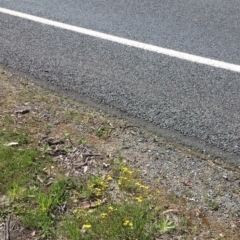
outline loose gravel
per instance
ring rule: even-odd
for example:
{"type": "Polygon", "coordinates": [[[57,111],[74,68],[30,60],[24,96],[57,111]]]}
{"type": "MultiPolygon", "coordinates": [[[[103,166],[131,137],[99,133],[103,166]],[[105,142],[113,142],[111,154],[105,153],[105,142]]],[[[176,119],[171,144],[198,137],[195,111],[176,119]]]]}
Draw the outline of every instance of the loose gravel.
{"type": "Polygon", "coordinates": [[[151,182],[153,179],[162,185],[170,192],[174,192],[177,196],[188,200],[191,207],[195,205],[206,216],[217,222],[224,222],[228,228],[240,227],[240,169],[231,170],[226,167],[220,165],[213,159],[207,159],[207,156],[201,155],[187,148],[179,146],[175,146],[165,141],[164,139],[136,126],[125,129],[123,133],[112,135],[112,139],[119,144],[119,150],[123,156],[129,163],[142,170],[145,177],[151,182]]]}

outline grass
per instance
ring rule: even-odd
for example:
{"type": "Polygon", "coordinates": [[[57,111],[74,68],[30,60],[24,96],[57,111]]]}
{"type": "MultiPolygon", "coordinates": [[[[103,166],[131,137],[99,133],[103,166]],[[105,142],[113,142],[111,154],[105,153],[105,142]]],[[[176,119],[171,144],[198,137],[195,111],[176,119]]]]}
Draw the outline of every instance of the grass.
{"type": "MultiPolygon", "coordinates": [[[[188,239],[206,230],[201,219],[194,218],[192,213],[187,211],[183,203],[177,203],[176,196],[169,195],[154,185],[148,185],[141,176],[141,172],[126,164],[120,153],[114,156],[104,156],[102,162],[106,167],[101,164],[87,171],[85,175],[78,176],[69,174],[64,167],[57,164],[56,159],[51,153],[58,150],[59,146],[50,146],[43,140],[48,137],[62,140],[65,153],[70,159],[75,148],[80,145],[86,148],[95,148],[96,143],[107,143],[111,137],[112,127],[103,116],[93,115],[92,110],[77,112],[81,110],[70,109],[64,99],[38,88],[34,88],[26,81],[22,80],[10,84],[4,71],[0,80],[3,89],[0,93],[1,104],[0,127],[0,167],[1,171],[0,186],[0,199],[6,199],[0,202],[0,221],[5,221],[9,215],[13,215],[31,234],[35,233],[39,239],[101,239],[112,240],[133,239],[146,240],[165,235],[170,239],[173,236],[182,236],[188,239]],[[24,115],[16,115],[15,112],[18,105],[29,105],[36,110],[24,115]],[[167,214],[168,204],[179,204],[179,211],[175,212],[170,210],[167,214]],[[50,117],[44,118],[45,109],[50,117]],[[15,141],[15,145],[8,144],[15,141]],[[65,107],[60,105],[64,103],[65,107]]],[[[217,210],[217,204],[213,202],[208,202],[212,209],[217,210]]],[[[28,239],[32,235],[25,235],[28,239]]]]}
{"type": "Polygon", "coordinates": [[[141,184],[135,176],[134,171],[116,161],[114,168],[115,175],[86,176],[86,178],[81,180],[70,177],[61,176],[61,171],[58,172],[53,183],[49,187],[37,180],[36,175],[41,176],[42,181],[46,180],[43,170],[49,164],[53,164],[53,159],[45,155],[45,151],[29,148],[30,139],[28,136],[29,141],[21,141],[27,137],[19,133],[12,133],[6,129],[1,135],[1,145],[0,152],[2,173],[0,194],[8,196],[11,202],[10,207],[2,209],[2,218],[9,213],[12,208],[26,228],[38,230],[42,238],[54,238],[56,231],[61,231],[61,227],[66,230],[62,232],[62,237],[69,239],[92,239],[96,238],[105,239],[149,239],[160,231],[165,232],[175,229],[173,223],[165,219],[158,219],[156,208],[152,202],[157,202],[158,192],[149,192],[149,188],[141,184]],[[109,195],[109,189],[112,182],[116,182],[123,195],[118,202],[114,202],[109,195]],[[97,203],[94,208],[82,208],[80,204],[82,200],[97,203]],[[3,145],[11,139],[20,143],[17,147],[5,146],[3,145]],[[62,215],[58,210],[65,205],[69,206],[66,214],[62,215]],[[107,204],[102,204],[104,199],[107,199],[107,204]]]}

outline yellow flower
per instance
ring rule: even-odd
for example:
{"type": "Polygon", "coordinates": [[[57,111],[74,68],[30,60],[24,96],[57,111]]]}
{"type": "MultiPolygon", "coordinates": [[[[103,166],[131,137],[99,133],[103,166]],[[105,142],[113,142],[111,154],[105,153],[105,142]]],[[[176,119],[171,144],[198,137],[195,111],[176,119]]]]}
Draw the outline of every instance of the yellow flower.
{"type": "Polygon", "coordinates": [[[138,202],[142,202],[143,201],[142,197],[137,197],[134,199],[138,202]]]}
{"type": "Polygon", "coordinates": [[[126,226],[129,224],[129,220],[125,220],[127,221],[124,221],[123,225],[126,226]]]}
{"type": "Polygon", "coordinates": [[[138,182],[136,182],[135,185],[139,187],[140,187],[142,186],[143,185],[138,182]]]}
{"type": "Polygon", "coordinates": [[[95,188],[95,192],[94,190],[96,196],[101,196],[102,194],[102,190],[99,188],[95,188]]]}
{"type": "Polygon", "coordinates": [[[110,212],[115,210],[114,209],[112,206],[108,206],[108,209],[110,212]]]}
{"type": "Polygon", "coordinates": [[[71,201],[74,203],[77,203],[78,201],[79,200],[75,198],[71,201]]]}
{"type": "Polygon", "coordinates": [[[73,189],[73,194],[76,195],[80,195],[78,191],[74,190],[73,189]]]}
{"type": "Polygon", "coordinates": [[[112,179],[113,178],[109,175],[106,176],[106,181],[111,181],[112,179]]]}
{"type": "Polygon", "coordinates": [[[133,223],[131,221],[127,220],[126,219],[123,223],[124,227],[125,226],[133,227],[133,223]]]}
{"type": "Polygon", "coordinates": [[[74,209],[73,212],[75,215],[78,211],[78,209],[74,209]]]}
{"type": "Polygon", "coordinates": [[[108,183],[107,185],[106,183],[102,185],[102,190],[106,190],[108,187],[108,183]]]}
{"type": "Polygon", "coordinates": [[[73,210],[74,215],[75,214],[80,213],[80,214],[84,214],[85,210],[81,208],[77,208],[73,210]]]}
{"type": "Polygon", "coordinates": [[[121,167],[121,171],[124,172],[128,171],[128,168],[126,167],[121,167]]]}
{"type": "Polygon", "coordinates": [[[121,170],[123,173],[128,173],[126,174],[132,175],[133,171],[132,171],[126,167],[122,167],[121,170]]]}
{"type": "Polygon", "coordinates": [[[133,223],[131,222],[130,221],[128,225],[130,226],[128,227],[133,227],[133,223]]]}
{"type": "Polygon", "coordinates": [[[128,178],[126,177],[120,176],[120,180],[128,180],[128,178]]]}
{"type": "Polygon", "coordinates": [[[106,218],[107,214],[108,213],[101,213],[101,215],[100,215],[102,219],[106,218]]]}
{"type": "Polygon", "coordinates": [[[82,229],[90,229],[91,228],[91,224],[84,224],[82,227],[82,229]]]}

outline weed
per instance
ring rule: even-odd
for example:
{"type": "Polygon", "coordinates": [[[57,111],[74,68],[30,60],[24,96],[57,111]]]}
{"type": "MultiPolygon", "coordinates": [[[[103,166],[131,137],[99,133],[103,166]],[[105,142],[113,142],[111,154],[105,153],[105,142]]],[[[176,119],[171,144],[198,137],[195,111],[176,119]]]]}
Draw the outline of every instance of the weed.
{"type": "Polygon", "coordinates": [[[28,212],[21,216],[21,220],[25,227],[31,229],[36,229],[41,231],[41,236],[44,238],[46,238],[52,235],[53,231],[53,230],[52,226],[53,222],[52,218],[47,214],[45,212],[37,211],[31,210],[33,211],[28,211],[28,212]]]}
{"type": "Polygon", "coordinates": [[[24,186],[30,177],[26,175],[22,175],[23,172],[32,172],[35,170],[34,163],[38,155],[38,151],[32,150],[27,150],[29,149],[24,150],[11,147],[0,146],[0,157],[1,161],[0,164],[0,168],[4,170],[3,171],[1,177],[1,182],[4,183],[0,185],[0,192],[4,192],[12,186],[11,182],[17,182],[19,186],[24,186]]]}
{"type": "Polygon", "coordinates": [[[108,138],[110,136],[111,130],[110,128],[106,127],[102,127],[100,128],[96,131],[95,135],[100,138],[102,137],[103,138],[108,138]]]}
{"type": "Polygon", "coordinates": [[[91,116],[88,112],[87,114],[85,114],[83,121],[83,123],[88,124],[86,123],[91,123],[93,121],[92,114],[91,116]]]}
{"type": "Polygon", "coordinates": [[[29,137],[24,133],[20,131],[18,132],[8,131],[4,131],[6,132],[2,132],[2,134],[0,136],[2,137],[2,141],[9,142],[17,142],[19,146],[20,145],[25,145],[29,143],[30,141],[29,137]]]}
{"type": "Polygon", "coordinates": [[[65,180],[61,180],[51,186],[50,191],[50,197],[52,200],[52,208],[54,208],[62,204],[66,201],[67,197],[67,189],[66,191],[67,184],[65,180]]]}
{"type": "Polygon", "coordinates": [[[102,137],[104,135],[104,131],[100,129],[99,128],[96,132],[96,136],[98,137],[102,137]]]}
{"type": "Polygon", "coordinates": [[[67,113],[66,118],[66,120],[69,121],[71,121],[78,117],[78,112],[73,110],[71,110],[67,113]]]}
{"type": "Polygon", "coordinates": [[[13,118],[11,116],[7,115],[4,117],[4,120],[5,124],[13,124],[14,122],[13,118]]]}
{"type": "Polygon", "coordinates": [[[85,137],[80,137],[78,140],[78,144],[86,144],[87,141],[85,137]]]}
{"type": "Polygon", "coordinates": [[[69,235],[70,239],[75,240],[80,240],[81,233],[79,224],[78,223],[78,222],[73,220],[73,221],[70,219],[66,219],[66,221],[65,228],[67,232],[69,235]]]}
{"type": "Polygon", "coordinates": [[[19,183],[14,182],[12,185],[7,191],[9,197],[12,201],[16,200],[17,201],[21,199],[25,196],[26,188],[23,187],[18,184],[19,183]]]}
{"type": "Polygon", "coordinates": [[[213,200],[210,200],[208,196],[206,195],[204,195],[204,200],[207,205],[213,210],[218,210],[219,206],[217,202],[213,200]]]}
{"type": "Polygon", "coordinates": [[[40,211],[44,213],[48,213],[49,212],[51,207],[53,203],[53,199],[51,198],[47,195],[43,193],[39,193],[37,197],[36,198],[37,203],[39,204],[40,210],[40,211]]]}
{"type": "Polygon", "coordinates": [[[219,206],[217,202],[215,201],[208,201],[208,205],[212,208],[211,209],[216,211],[217,209],[218,211],[219,206]]]}
{"type": "Polygon", "coordinates": [[[45,144],[45,146],[44,144],[42,150],[45,154],[46,153],[52,150],[52,149],[49,145],[45,144]]]}
{"type": "Polygon", "coordinates": [[[181,227],[184,229],[186,229],[189,225],[189,220],[186,216],[182,216],[184,217],[181,217],[180,222],[181,227]]]}
{"type": "Polygon", "coordinates": [[[80,191],[78,194],[81,198],[92,199],[92,200],[98,198],[102,196],[108,187],[108,180],[104,181],[99,177],[97,176],[89,176],[83,183],[80,191]]]}
{"type": "Polygon", "coordinates": [[[145,240],[149,239],[155,234],[155,230],[149,224],[152,219],[153,215],[149,208],[149,201],[145,201],[141,203],[135,202],[124,202],[117,204],[112,204],[109,206],[100,206],[99,208],[92,212],[81,213],[76,219],[72,220],[71,225],[68,225],[68,229],[69,235],[74,236],[75,233],[79,234],[79,229],[76,229],[79,227],[83,229],[87,229],[89,226],[89,230],[80,233],[80,238],[71,238],[74,239],[89,239],[94,238],[110,240],[113,239],[141,239],[145,240]],[[80,226],[77,225],[76,222],[80,223],[80,226]]]}
{"type": "Polygon", "coordinates": [[[155,225],[157,229],[159,229],[161,233],[165,233],[171,231],[175,229],[175,227],[173,223],[174,222],[171,222],[168,218],[164,218],[162,219],[155,225]]]}

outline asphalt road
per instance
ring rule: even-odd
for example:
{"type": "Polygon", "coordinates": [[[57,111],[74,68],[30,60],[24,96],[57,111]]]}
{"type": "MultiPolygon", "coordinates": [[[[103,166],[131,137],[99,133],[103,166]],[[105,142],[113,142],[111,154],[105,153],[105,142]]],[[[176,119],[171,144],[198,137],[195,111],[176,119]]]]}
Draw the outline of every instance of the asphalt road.
{"type": "MultiPolygon", "coordinates": [[[[183,140],[189,137],[209,147],[216,147],[221,152],[226,152],[236,156],[240,165],[240,73],[215,67],[191,62],[97,38],[15,17],[0,12],[0,64],[41,79],[50,84],[89,98],[96,102],[110,107],[153,124],[158,129],[165,129],[171,135],[180,133],[183,140]]],[[[160,1],[156,0],[150,2],[145,0],[137,1],[112,1],[108,0],[96,1],[57,0],[47,1],[27,0],[23,1],[9,0],[0,0],[0,7],[9,9],[77,26],[86,28],[121,37],[183,52],[240,65],[240,2],[236,0],[200,0],[179,1],[175,0],[160,1]]]]}

